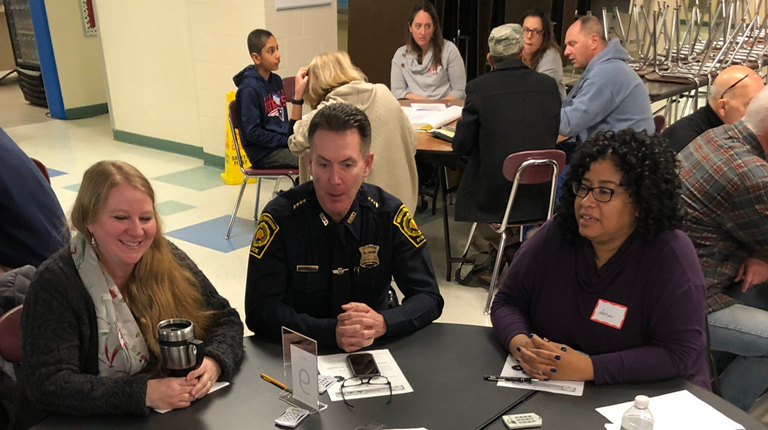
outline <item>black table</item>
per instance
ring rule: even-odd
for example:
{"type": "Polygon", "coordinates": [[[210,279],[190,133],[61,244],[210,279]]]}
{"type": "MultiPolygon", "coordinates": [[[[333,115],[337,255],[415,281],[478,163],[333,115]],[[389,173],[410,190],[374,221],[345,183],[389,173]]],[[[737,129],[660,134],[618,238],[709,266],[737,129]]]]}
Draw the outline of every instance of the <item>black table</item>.
{"type": "MultiPolygon", "coordinates": [[[[507,354],[497,345],[490,328],[435,323],[409,336],[392,341],[375,343],[373,349],[388,348],[414,389],[413,393],[393,396],[391,404],[385,405],[386,397],[353,400],[354,409],[349,408],[342,402],[330,402],[325,394],[319,399],[330,406],[326,410],[306,418],[298,428],[302,430],[322,429],[351,430],[358,426],[365,426],[373,421],[392,427],[426,427],[431,430],[481,428],[496,419],[530,391],[496,387],[495,383],[483,381],[482,375],[499,373],[507,354]]],[[[33,429],[39,430],[62,429],[240,429],[257,430],[275,428],[274,419],[288,406],[277,398],[280,390],[259,379],[259,373],[264,373],[283,381],[281,345],[255,337],[244,338],[246,354],[243,366],[231,385],[207,396],[186,409],[172,411],[163,415],[152,412],[148,417],[122,416],[91,417],[51,416],[33,429]]],[[[320,353],[338,353],[331,350],[320,353]]]]}
{"type": "MultiPolygon", "coordinates": [[[[526,401],[505,414],[535,413],[543,419],[542,430],[559,430],[563,429],[582,430],[598,430],[604,428],[604,424],[610,422],[594,408],[632,401],[636,395],[643,394],[650,397],[686,389],[728,417],[744,426],[746,430],[766,430],[764,426],[740,409],[712,393],[682,379],[674,379],[649,383],[624,384],[598,387],[591,383],[586,384],[583,396],[578,397],[542,392],[537,392],[526,401]]],[[[487,430],[507,430],[501,419],[497,419],[487,430]]]]}

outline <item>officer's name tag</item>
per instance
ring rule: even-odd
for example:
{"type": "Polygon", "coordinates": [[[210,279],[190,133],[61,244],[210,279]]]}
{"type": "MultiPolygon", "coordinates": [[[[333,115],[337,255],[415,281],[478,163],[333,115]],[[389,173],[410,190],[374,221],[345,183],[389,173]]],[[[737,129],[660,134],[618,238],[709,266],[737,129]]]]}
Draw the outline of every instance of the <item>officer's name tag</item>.
{"type": "Polygon", "coordinates": [[[606,325],[613,328],[620,329],[622,328],[628,308],[625,306],[602,299],[599,299],[595,307],[590,319],[598,323],[606,325]]]}
{"type": "Polygon", "coordinates": [[[318,272],[319,268],[319,266],[315,265],[297,265],[296,267],[296,271],[299,272],[318,272]]]}

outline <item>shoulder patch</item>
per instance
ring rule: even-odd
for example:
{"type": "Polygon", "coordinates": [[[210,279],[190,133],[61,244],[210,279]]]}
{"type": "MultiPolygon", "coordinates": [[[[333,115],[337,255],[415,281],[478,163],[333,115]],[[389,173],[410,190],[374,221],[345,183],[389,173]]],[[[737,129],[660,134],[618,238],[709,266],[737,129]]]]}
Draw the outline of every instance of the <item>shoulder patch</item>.
{"type": "Polygon", "coordinates": [[[414,246],[419,247],[427,241],[419,229],[405,205],[401,205],[394,218],[393,222],[410,242],[414,244],[414,246]]]}
{"type": "Polygon", "coordinates": [[[279,227],[269,213],[263,213],[260,218],[253,239],[250,251],[250,254],[257,258],[261,259],[279,229],[279,227]]]}

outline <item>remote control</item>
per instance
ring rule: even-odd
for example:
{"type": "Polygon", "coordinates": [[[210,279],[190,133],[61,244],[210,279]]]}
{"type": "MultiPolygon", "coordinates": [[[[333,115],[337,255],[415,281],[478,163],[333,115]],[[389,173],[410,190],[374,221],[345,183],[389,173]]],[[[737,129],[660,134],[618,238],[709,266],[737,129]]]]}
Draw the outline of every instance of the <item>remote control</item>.
{"type": "Polygon", "coordinates": [[[542,423],[542,419],[537,414],[533,413],[523,413],[525,414],[506,415],[502,417],[503,421],[507,428],[512,429],[519,429],[534,428],[541,427],[542,423]]]}
{"type": "Polygon", "coordinates": [[[294,407],[290,407],[279,416],[279,417],[275,419],[275,423],[280,426],[292,428],[295,428],[305,417],[309,415],[309,411],[299,408],[294,407]]]}
{"type": "Polygon", "coordinates": [[[333,385],[338,381],[337,377],[331,376],[322,375],[318,375],[318,382],[319,394],[324,394],[327,390],[329,388],[333,385]]]}

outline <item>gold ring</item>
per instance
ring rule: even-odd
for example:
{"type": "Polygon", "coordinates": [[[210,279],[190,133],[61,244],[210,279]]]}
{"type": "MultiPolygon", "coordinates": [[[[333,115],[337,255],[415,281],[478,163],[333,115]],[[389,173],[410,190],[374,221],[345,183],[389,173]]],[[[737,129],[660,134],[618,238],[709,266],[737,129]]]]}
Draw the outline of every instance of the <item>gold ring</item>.
{"type": "Polygon", "coordinates": [[[539,369],[538,374],[541,376],[543,376],[543,372],[540,370],[539,369]]]}

